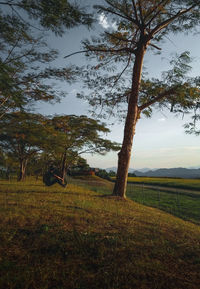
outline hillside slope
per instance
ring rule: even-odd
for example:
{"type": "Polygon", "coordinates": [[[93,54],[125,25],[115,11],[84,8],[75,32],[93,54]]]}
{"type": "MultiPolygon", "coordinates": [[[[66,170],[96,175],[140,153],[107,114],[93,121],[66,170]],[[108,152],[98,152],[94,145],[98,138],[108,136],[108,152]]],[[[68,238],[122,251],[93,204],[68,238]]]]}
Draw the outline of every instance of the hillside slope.
{"type": "Polygon", "coordinates": [[[125,201],[113,197],[100,194],[72,184],[65,189],[56,185],[50,188],[45,187],[40,183],[12,184],[4,182],[0,184],[0,208],[1,212],[0,219],[0,267],[2,274],[0,281],[0,288],[31,288],[35,289],[52,288],[82,289],[91,288],[117,289],[148,288],[177,288],[194,289],[199,288],[200,280],[200,227],[172,216],[161,211],[141,205],[129,200],[125,201]]]}

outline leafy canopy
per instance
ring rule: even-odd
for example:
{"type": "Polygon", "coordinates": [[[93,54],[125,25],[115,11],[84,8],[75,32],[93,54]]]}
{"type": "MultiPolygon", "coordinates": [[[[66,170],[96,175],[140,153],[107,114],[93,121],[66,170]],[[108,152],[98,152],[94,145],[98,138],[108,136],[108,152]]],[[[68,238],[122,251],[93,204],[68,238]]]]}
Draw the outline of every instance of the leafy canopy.
{"type": "Polygon", "coordinates": [[[63,68],[57,69],[50,64],[58,57],[57,51],[48,48],[44,40],[44,32],[49,30],[58,35],[62,35],[67,28],[71,28],[77,25],[83,24],[90,25],[92,22],[92,17],[77,5],[72,5],[68,0],[51,1],[41,0],[43,1],[33,0],[17,0],[15,1],[2,1],[0,4],[0,87],[0,117],[3,117],[4,114],[19,108],[23,109],[27,109],[27,105],[32,108],[34,101],[41,100],[43,101],[58,100],[62,94],[57,91],[49,81],[53,79],[72,81],[77,71],[72,68],[63,68]],[[37,35],[42,32],[41,36],[37,35]]]}
{"type": "MultiPolygon", "coordinates": [[[[200,1],[174,1],[126,0],[122,1],[112,0],[104,0],[105,5],[96,5],[95,7],[100,14],[109,17],[109,20],[115,23],[114,27],[106,30],[98,37],[93,37],[91,41],[87,40],[83,41],[83,46],[86,56],[97,62],[93,65],[87,66],[83,73],[85,84],[91,92],[90,94],[79,93],[77,97],[87,99],[92,106],[94,112],[106,112],[110,114],[116,113],[118,116],[122,117],[127,109],[130,94],[134,89],[132,82],[133,67],[135,59],[143,45],[148,49],[160,51],[159,43],[166,39],[163,37],[174,33],[187,32],[191,30],[198,30],[200,22],[200,1]]],[[[145,115],[150,116],[152,111],[152,107],[157,102],[160,107],[168,106],[172,112],[187,111],[194,108],[199,98],[199,78],[189,78],[188,74],[191,60],[188,52],[184,52],[180,55],[176,55],[170,63],[172,68],[168,71],[164,73],[160,79],[148,79],[144,74],[140,86],[138,104],[141,110],[145,115]],[[166,97],[165,101],[162,100],[166,97]]]]}
{"type": "Polygon", "coordinates": [[[65,32],[66,28],[71,28],[77,25],[81,24],[90,26],[93,22],[92,15],[86,12],[84,8],[81,8],[79,4],[72,3],[68,0],[23,0],[7,1],[5,0],[0,3],[3,9],[10,8],[18,21],[23,19],[22,23],[25,22],[31,26],[33,26],[36,22],[36,25],[40,24],[40,29],[45,29],[50,30],[56,34],[61,35],[65,32]],[[36,21],[31,23],[31,19],[36,21]],[[29,19],[27,22],[27,15],[29,19]]]}
{"type": "Polygon", "coordinates": [[[67,155],[68,161],[74,159],[80,155],[86,153],[98,153],[103,155],[111,150],[119,150],[119,145],[116,143],[106,139],[101,135],[109,132],[109,129],[102,123],[94,119],[89,118],[85,116],[67,115],[65,116],[56,116],[51,119],[50,123],[56,131],[63,133],[63,138],[58,141],[57,146],[51,148],[52,154],[56,155],[59,151],[61,154],[59,158],[61,159],[63,154],[66,153],[67,155]]]}

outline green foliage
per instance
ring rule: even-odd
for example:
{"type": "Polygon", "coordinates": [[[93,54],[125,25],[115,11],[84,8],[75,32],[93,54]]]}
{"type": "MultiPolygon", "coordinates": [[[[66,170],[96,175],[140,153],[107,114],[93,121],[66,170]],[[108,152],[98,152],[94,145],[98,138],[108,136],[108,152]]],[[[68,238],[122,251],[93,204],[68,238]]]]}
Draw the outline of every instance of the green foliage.
{"type": "Polygon", "coordinates": [[[15,110],[16,108],[25,109],[29,108],[33,109],[34,101],[50,101],[54,100],[57,101],[62,96],[62,92],[53,87],[51,83],[52,80],[68,81],[73,80],[76,73],[72,68],[62,68],[58,69],[50,66],[51,62],[57,58],[58,54],[55,50],[48,49],[46,45],[41,38],[34,38],[30,36],[26,39],[19,35],[19,38],[17,39],[15,44],[11,43],[7,43],[7,45],[0,50],[0,87],[1,91],[0,100],[0,116],[2,117],[4,113],[15,110]]]}
{"type": "MultiPolygon", "coordinates": [[[[71,3],[67,0],[53,0],[49,1],[45,0],[37,1],[39,0],[19,0],[15,2],[7,1],[1,2],[1,6],[5,8],[11,9],[12,12],[19,21],[21,19],[20,14],[21,11],[26,12],[30,20],[26,23],[31,26],[33,24],[30,19],[37,20],[42,28],[45,28],[52,31],[57,34],[62,35],[65,31],[66,28],[71,28],[77,25],[81,24],[90,26],[93,20],[92,15],[88,13],[82,8],[77,4],[71,3]]],[[[26,17],[23,22],[26,22],[26,17]]]]}
{"type": "Polygon", "coordinates": [[[159,79],[143,80],[141,84],[140,93],[140,98],[139,100],[141,111],[149,116],[153,113],[153,108],[162,109],[168,108],[171,112],[176,113],[184,113],[193,112],[196,106],[200,99],[200,94],[199,77],[192,78],[188,76],[191,69],[190,62],[191,64],[191,58],[189,53],[187,51],[179,55],[175,55],[170,62],[172,68],[167,71],[162,73],[162,78],[160,81],[159,79]]]}
{"type": "Polygon", "coordinates": [[[194,135],[199,136],[200,134],[200,129],[199,125],[200,119],[200,115],[199,111],[200,107],[200,102],[196,102],[196,106],[194,106],[194,115],[192,117],[191,122],[188,123],[184,125],[186,133],[191,134],[196,134],[194,135]]]}
{"type": "Polygon", "coordinates": [[[109,128],[106,128],[105,124],[98,121],[94,119],[89,118],[85,116],[66,115],[64,116],[57,116],[53,117],[50,121],[51,126],[53,126],[55,130],[63,134],[63,138],[58,140],[58,142],[55,137],[55,142],[58,144],[50,147],[50,154],[62,162],[64,158],[65,161],[65,166],[71,166],[79,159],[79,155],[87,153],[98,153],[103,155],[112,150],[119,150],[119,144],[103,138],[101,135],[109,132],[109,128]]]}
{"type": "MultiPolygon", "coordinates": [[[[92,94],[79,93],[78,97],[87,99],[92,107],[92,110],[98,114],[101,113],[105,117],[105,112],[123,118],[126,113],[128,103],[131,93],[133,93],[132,76],[134,62],[137,55],[142,46],[146,49],[161,50],[156,44],[163,40],[165,36],[171,33],[194,31],[199,28],[200,15],[199,2],[195,1],[129,1],[131,0],[119,1],[105,1],[105,5],[97,5],[95,6],[99,14],[106,16],[115,24],[116,29],[110,28],[103,32],[100,37],[93,37],[91,41],[87,40],[83,42],[83,47],[86,52],[87,57],[97,61],[95,64],[87,67],[83,74],[86,83],[92,94]]],[[[181,112],[185,112],[193,110],[196,101],[199,101],[199,80],[196,78],[189,78],[187,75],[190,70],[190,57],[188,52],[184,52],[171,60],[172,69],[162,75],[162,79],[148,79],[143,76],[139,91],[138,105],[140,109],[145,116],[150,117],[153,111],[152,106],[156,107],[157,102],[159,109],[166,106],[172,111],[176,113],[181,112]]]]}
{"type": "Polygon", "coordinates": [[[128,173],[128,177],[135,177],[137,176],[133,173],[128,173]]]}
{"type": "Polygon", "coordinates": [[[1,130],[0,139],[0,144],[2,151],[6,156],[10,156],[13,160],[17,160],[19,164],[19,175],[23,175],[23,179],[25,176],[25,174],[27,163],[31,158],[37,157],[37,153],[45,149],[51,145],[53,145],[53,139],[52,135],[58,135],[60,132],[55,132],[53,128],[46,125],[46,118],[38,114],[34,114],[22,112],[15,112],[10,114],[6,114],[3,119],[0,119],[0,132],[1,130]]]}
{"type": "MultiPolygon", "coordinates": [[[[17,160],[20,165],[20,171],[22,171],[21,165],[23,165],[26,171],[27,163],[29,168],[28,171],[29,174],[40,174],[51,164],[56,165],[65,175],[67,167],[80,166],[84,167],[89,165],[79,156],[84,153],[95,153],[104,154],[111,150],[118,150],[120,145],[103,138],[101,135],[110,131],[104,124],[85,116],[81,116],[69,115],[63,116],[47,117],[37,114],[17,111],[9,114],[5,114],[3,118],[0,118],[0,144],[2,156],[10,157],[15,163],[17,160]]],[[[7,163],[4,159],[3,164],[7,163]]]]}
{"type": "Polygon", "coordinates": [[[96,171],[96,174],[97,176],[110,181],[111,180],[110,175],[106,170],[100,169],[99,169],[97,173],[96,171]]]}
{"type": "Polygon", "coordinates": [[[112,171],[109,171],[108,175],[109,173],[109,177],[115,177],[116,176],[116,172],[111,170],[112,171]]]}
{"type": "Polygon", "coordinates": [[[1,42],[0,49],[0,118],[7,112],[13,111],[17,108],[24,109],[33,109],[33,103],[40,100],[45,101],[58,100],[64,94],[51,84],[51,80],[61,80],[68,81],[73,80],[77,72],[73,67],[67,68],[54,68],[51,63],[58,57],[57,51],[48,48],[44,40],[44,28],[52,31],[59,35],[63,34],[66,28],[70,28],[80,24],[85,24],[90,25],[92,20],[89,14],[86,13],[76,5],[72,5],[66,0],[52,1],[20,0],[18,1],[5,1],[0,3],[0,38],[1,42]],[[37,36],[38,29],[43,32],[43,36],[37,36]],[[39,27],[36,27],[39,21],[39,27]]]}
{"type": "MultiPolygon", "coordinates": [[[[68,175],[73,176],[79,176],[84,175],[88,173],[90,169],[89,165],[88,165],[86,160],[77,155],[75,159],[71,163],[68,170],[68,175]]],[[[69,160],[67,158],[67,164],[69,160]]]]}

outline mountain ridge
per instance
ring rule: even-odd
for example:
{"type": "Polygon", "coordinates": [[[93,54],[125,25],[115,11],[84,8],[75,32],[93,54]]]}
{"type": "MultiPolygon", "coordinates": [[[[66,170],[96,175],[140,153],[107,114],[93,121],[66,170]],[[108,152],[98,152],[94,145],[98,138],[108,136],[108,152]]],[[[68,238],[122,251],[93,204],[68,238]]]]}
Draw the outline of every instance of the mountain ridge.
{"type": "MultiPolygon", "coordinates": [[[[144,177],[166,177],[185,178],[200,178],[200,167],[198,167],[194,169],[192,168],[188,168],[178,167],[176,168],[167,168],[151,169],[145,168],[136,170],[136,169],[129,168],[129,173],[133,173],[137,176],[144,177]]],[[[111,171],[111,170],[116,172],[117,168],[115,167],[111,167],[113,168],[107,168],[106,171],[111,171]]]]}

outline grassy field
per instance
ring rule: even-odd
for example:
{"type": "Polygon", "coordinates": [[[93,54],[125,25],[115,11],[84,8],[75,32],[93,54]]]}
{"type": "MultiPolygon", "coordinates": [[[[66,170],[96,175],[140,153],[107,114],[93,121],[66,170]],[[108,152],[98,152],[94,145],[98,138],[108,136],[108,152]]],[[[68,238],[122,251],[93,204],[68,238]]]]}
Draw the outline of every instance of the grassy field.
{"type": "Polygon", "coordinates": [[[200,282],[200,226],[184,221],[165,212],[136,203],[130,200],[125,201],[103,194],[106,190],[111,191],[111,183],[91,178],[86,183],[83,179],[78,187],[76,179],[64,189],[56,185],[50,188],[44,187],[40,181],[35,182],[34,180],[23,183],[0,181],[0,288],[19,289],[101,289],[149,289],[153,288],[166,289],[198,289],[200,282]],[[94,190],[88,189],[93,186],[94,190]],[[98,189],[96,185],[98,181],[98,189]]]}
{"type": "MultiPolygon", "coordinates": [[[[147,206],[149,206],[157,208],[179,217],[185,220],[188,220],[200,225],[200,192],[191,190],[192,191],[183,191],[177,188],[174,190],[169,192],[162,189],[162,185],[159,189],[156,185],[154,189],[147,188],[144,186],[135,186],[134,183],[129,183],[127,187],[127,196],[132,200],[147,206]]],[[[75,179],[71,179],[70,183],[76,184],[83,187],[96,192],[105,194],[111,192],[113,188],[113,184],[102,179],[93,177],[85,180],[75,179]]],[[[184,180],[181,181],[184,182],[184,180]]]]}
{"type": "Polygon", "coordinates": [[[128,183],[127,192],[127,196],[134,201],[138,202],[144,205],[154,207],[165,211],[171,214],[200,225],[200,193],[194,192],[189,192],[181,191],[181,189],[177,189],[174,191],[167,191],[160,189],[162,188],[157,188],[151,189],[147,187],[135,186],[128,183]]]}
{"type": "Polygon", "coordinates": [[[199,190],[200,192],[200,179],[185,179],[167,178],[159,178],[141,177],[129,177],[127,182],[142,184],[154,185],[159,186],[169,187],[186,189],[191,190],[199,190]]]}

